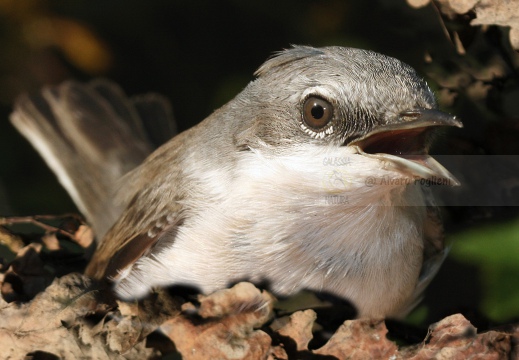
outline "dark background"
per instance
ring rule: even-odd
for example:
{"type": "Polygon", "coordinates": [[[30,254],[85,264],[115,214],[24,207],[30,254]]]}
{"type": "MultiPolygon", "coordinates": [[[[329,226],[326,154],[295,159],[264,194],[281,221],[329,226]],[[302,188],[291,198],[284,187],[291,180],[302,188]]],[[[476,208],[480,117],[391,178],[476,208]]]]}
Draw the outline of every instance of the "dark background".
{"type": "MultiPolygon", "coordinates": [[[[461,117],[466,128],[446,133],[434,150],[438,154],[454,154],[517,155],[519,134],[519,82],[517,53],[509,47],[507,29],[494,27],[473,27],[468,24],[475,14],[447,17],[431,4],[419,9],[411,8],[404,0],[352,1],[327,0],[323,1],[296,0],[280,1],[144,1],[132,0],[18,1],[0,1],[0,216],[43,214],[59,214],[76,210],[71,201],[33,149],[14,129],[8,120],[14,98],[23,91],[35,91],[45,84],[57,84],[68,78],[86,80],[100,76],[115,80],[130,95],[152,91],[164,94],[171,100],[180,131],[200,121],[239,92],[253,77],[253,72],[273,53],[294,44],[319,46],[336,45],[366,48],[401,59],[417,69],[436,91],[442,108],[461,117]]],[[[477,207],[461,207],[444,209],[449,237],[454,242],[452,254],[427,293],[426,305],[420,307],[410,320],[415,322],[434,321],[446,315],[461,311],[477,325],[484,326],[515,320],[519,315],[519,229],[517,209],[509,206],[477,207]]]]}

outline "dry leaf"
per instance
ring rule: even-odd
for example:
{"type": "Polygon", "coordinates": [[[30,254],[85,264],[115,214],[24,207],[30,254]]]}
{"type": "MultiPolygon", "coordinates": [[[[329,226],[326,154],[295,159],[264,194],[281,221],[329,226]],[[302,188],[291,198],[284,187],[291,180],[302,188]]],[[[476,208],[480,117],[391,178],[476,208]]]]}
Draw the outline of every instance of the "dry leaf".
{"type": "Polygon", "coordinates": [[[44,245],[48,250],[53,251],[57,251],[61,249],[61,247],[58,239],[55,233],[50,233],[42,236],[41,240],[44,245]]]}
{"type": "Polygon", "coordinates": [[[16,258],[12,262],[6,272],[2,281],[1,290],[2,297],[8,302],[15,301],[26,301],[31,299],[46,288],[51,282],[53,278],[45,270],[45,265],[39,256],[43,246],[41,244],[31,243],[20,250],[17,254],[16,258]]]}
{"type": "Polygon", "coordinates": [[[259,328],[271,320],[273,299],[267,292],[258,290],[251,283],[241,283],[230,289],[219,291],[211,295],[199,297],[200,305],[191,304],[184,306],[184,312],[178,316],[181,299],[172,297],[163,292],[156,293],[141,302],[128,303],[119,301],[108,304],[101,300],[88,278],[78,274],[70,274],[54,281],[45,291],[26,304],[7,303],[0,298],[0,348],[5,358],[22,359],[28,356],[53,356],[65,359],[87,358],[98,359],[149,359],[159,355],[158,348],[146,348],[148,335],[158,328],[171,340],[184,359],[268,359],[311,358],[315,356],[332,356],[338,359],[354,358],[435,359],[463,359],[467,358],[508,359],[512,353],[511,338],[517,334],[517,326],[509,331],[491,331],[480,334],[462,315],[453,315],[431,326],[429,335],[422,344],[397,349],[396,344],[386,338],[387,330],[382,320],[347,320],[323,347],[316,350],[308,349],[316,316],[313,310],[300,311],[291,315],[286,324],[276,331],[281,343],[272,347],[271,337],[259,328]]]}
{"type": "Polygon", "coordinates": [[[4,356],[14,358],[23,359],[26,354],[35,351],[44,351],[63,358],[72,358],[75,354],[80,355],[78,347],[74,338],[63,325],[62,321],[70,321],[91,311],[88,306],[89,301],[84,300],[92,297],[91,294],[83,294],[89,284],[87,280],[77,275],[57,280],[44,292],[37,296],[32,302],[25,304],[10,303],[0,309],[0,347],[4,356]],[[84,302],[86,306],[77,306],[77,301],[84,302]],[[63,346],[56,346],[59,342],[63,346]]]}
{"type": "Polygon", "coordinates": [[[299,311],[291,315],[287,324],[286,324],[276,332],[282,336],[288,337],[295,342],[297,351],[301,351],[308,350],[308,343],[313,339],[312,328],[317,317],[316,312],[310,309],[303,311],[299,311]]]}
{"type": "Polygon", "coordinates": [[[20,236],[13,234],[2,226],[0,226],[0,244],[4,245],[9,248],[12,252],[16,253],[22,249],[25,245],[20,236]]]}
{"type": "MultiPolygon", "coordinates": [[[[519,1],[505,0],[435,0],[442,13],[453,19],[458,14],[465,14],[471,11],[475,11],[476,17],[470,24],[474,26],[485,25],[494,25],[510,27],[510,41],[514,49],[519,50],[519,1]]],[[[421,0],[408,0],[409,5],[416,8],[424,2],[421,0]]]]}
{"type": "Polygon", "coordinates": [[[263,331],[255,329],[266,323],[272,315],[273,297],[265,291],[262,292],[249,283],[240,283],[229,289],[218,291],[208,296],[199,296],[200,304],[196,314],[186,314],[167,321],[160,327],[162,332],[170,338],[184,359],[266,359],[270,354],[271,337],[263,331]]]}
{"type": "Polygon", "coordinates": [[[511,28],[510,39],[512,46],[519,51],[519,2],[517,1],[480,0],[475,7],[476,17],[471,23],[471,25],[496,25],[509,27],[511,28]]]}
{"type": "Polygon", "coordinates": [[[459,313],[448,317],[435,324],[431,325],[427,339],[425,339],[424,344],[412,347],[403,352],[404,358],[416,360],[438,359],[509,359],[511,352],[511,340],[510,335],[501,332],[491,331],[484,333],[478,335],[475,327],[459,313]]]}
{"type": "Polygon", "coordinates": [[[349,320],[344,323],[324,346],[319,349],[314,351],[314,354],[334,356],[339,359],[388,359],[397,353],[397,346],[386,338],[387,330],[383,320],[360,319],[358,320],[349,320]]]}
{"type": "Polygon", "coordinates": [[[431,0],[407,0],[408,5],[414,8],[419,8],[423,7],[428,6],[431,0]]]}
{"type": "Polygon", "coordinates": [[[82,224],[78,227],[78,228],[74,234],[74,239],[81,247],[86,249],[87,248],[92,245],[95,236],[94,235],[92,228],[86,225],[82,224]]]}
{"type": "Polygon", "coordinates": [[[152,355],[153,350],[145,348],[144,341],[137,344],[126,352],[123,357],[119,353],[128,328],[132,326],[124,316],[117,320],[117,313],[113,313],[110,320],[106,319],[95,326],[90,325],[86,317],[100,311],[106,311],[107,305],[99,304],[95,297],[95,292],[90,289],[91,284],[89,279],[79,274],[70,274],[54,281],[45,291],[34,298],[30,303],[22,304],[13,303],[0,305],[0,347],[5,358],[20,359],[31,353],[39,353],[43,352],[63,359],[77,359],[81,358],[102,359],[144,359],[152,355]],[[112,340],[118,335],[117,345],[112,340]]]}

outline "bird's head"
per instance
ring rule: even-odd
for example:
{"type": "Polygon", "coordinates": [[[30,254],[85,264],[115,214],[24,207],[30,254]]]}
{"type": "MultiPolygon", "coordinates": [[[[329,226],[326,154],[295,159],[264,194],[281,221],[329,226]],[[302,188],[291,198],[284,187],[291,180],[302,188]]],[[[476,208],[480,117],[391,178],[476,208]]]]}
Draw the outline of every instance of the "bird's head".
{"type": "MultiPolygon", "coordinates": [[[[435,96],[426,83],[411,67],[396,59],[370,51],[339,47],[314,48],[303,46],[297,46],[281,52],[264,63],[256,72],[257,78],[238,96],[231,109],[253,108],[253,115],[239,125],[235,142],[245,148],[263,148],[280,152],[291,149],[300,144],[313,144],[317,146],[348,147],[353,154],[359,154],[367,158],[387,161],[393,168],[414,178],[448,179],[451,184],[457,182],[450,173],[427,154],[435,128],[447,126],[462,127],[461,122],[454,117],[438,110],[435,96]]],[[[240,118],[239,114],[233,114],[235,118],[240,118]]]]}

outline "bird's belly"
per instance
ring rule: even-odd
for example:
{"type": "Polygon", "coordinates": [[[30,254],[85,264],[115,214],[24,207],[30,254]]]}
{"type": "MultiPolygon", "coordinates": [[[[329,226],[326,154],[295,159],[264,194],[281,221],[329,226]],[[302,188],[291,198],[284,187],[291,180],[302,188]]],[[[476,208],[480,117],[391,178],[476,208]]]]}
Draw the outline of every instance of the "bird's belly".
{"type": "Polygon", "coordinates": [[[275,293],[289,295],[301,289],[309,289],[329,293],[350,300],[356,306],[360,317],[380,317],[397,314],[413,293],[421,269],[423,249],[422,230],[422,214],[425,208],[416,208],[414,214],[403,208],[383,209],[374,209],[372,216],[380,222],[375,226],[363,226],[352,220],[351,226],[345,223],[336,227],[308,230],[306,234],[315,234],[304,236],[298,232],[292,239],[287,239],[287,243],[284,247],[279,244],[271,246],[278,248],[279,253],[274,255],[269,253],[266,261],[261,266],[261,276],[271,284],[275,293]],[[378,212],[386,212],[384,216],[378,212]]]}
{"type": "MultiPolygon", "coordinates": [[[[406,302],[414,290],[422,262],[425,206],[408,207],[407,203],[418,204],[421,194],[420,187],[399,187],[392,196],[383,189],[367,189],[360,184],[357,190],[346,189],[363,201],[368,197],[380,200],[356,205],[347,202],[323,200],[321,192],[310,189],[305,191],[293,186],[294,181],[302,181],[300,176],[280,178],[278,172],[268,175],[266,170],[257,174],[269,178],[261,182],[256,178],[241,179],[235,190],[186,220],[170,247],[138,262],[138,272],[132,271],[128,278],[134,286],[128,292],[143,293],[152,286],[183,284],[195,286],[208,293],[242,280],[269,283],[276,294],[289,295],[303,289],[323,291],[348,299],[358,308],[360,316],[379,317],[395,314],[406,302]],[[272,188],[273,180],[278,180],[277,187],[272,188]],[[280,179],[288,183],[280,183],[280,179]]],[[[304,184],[316,183],[305,179],[304,184]]]]}

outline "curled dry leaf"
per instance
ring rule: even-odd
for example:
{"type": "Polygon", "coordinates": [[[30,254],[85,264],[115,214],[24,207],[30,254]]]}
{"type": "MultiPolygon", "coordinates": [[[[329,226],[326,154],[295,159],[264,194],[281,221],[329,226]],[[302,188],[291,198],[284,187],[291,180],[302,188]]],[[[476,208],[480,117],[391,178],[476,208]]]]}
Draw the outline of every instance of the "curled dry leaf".
{"type": "MultiPolygon", "coordinates": [[[[434,0],[435,3],[444,15],[451,18],[473,11],[477,17],[471,21],[471,25],[475,26],[484,25],[496,25],[510,28],[510,41],[513,48],[519,51],[519,1],[483,0],[434,0]]],[[[408,4],[414,8],[418,8],[426,5],[430,2],[426,0],[407,0],[408,4]]]]}
{"type": "Polygon", "coordinates": [[[464,14],[468,12],[474,8],[474,6],[481,0],[436,0],[443,12],[447,12],[450,16],[451,13],[456,14],[464,14]]]}
{"type": "Polygon", "coordinates": [[[351,358],[364,359],[387,359],[397,353],[397,346],[392,342],[386,338],[387,329],[383,320],[363,319],[357,320],[349,320],[344,323],[324,346],[314,351],[315,354],[336,356],[339,359],[351,358]]]}
{"type": "Polygon", "coordinates": [[[420,8],[426,6],[430,3],[431,0],[407,0],[408,5],[414,8],[420,8]]]}
{"type": "Polygon", "coordinates": [[[42,249],[42,244],[32,243],[19,250],[15,259],[10,265],[5,273],[2,281],[1,290],[2,297],[8,302],[15,301],[26,301],[33,298],[37,294],[44,290],[51,282],[53,278],[45,270],[45,265],[40,257],[40,253],[42,249]]]}
{"type": "MultiPolygon", "coordinates": [[[[515,328],[506,332],[491,331],[479,334],[473,326],[462,315],[458,314],[446,318],[430,327],[429,334],[422,344],[405,347],[398,349],[396,344],[386,338],[387,330],[383,321],[364,319],[346,321],[336,332],[325,345],[316,350],[304,351],[306,347],[301,340],[298,344],[299,351],[295,352],[286,347],[288,357],[279,356],[273,357],[278,359],[299,358],[312,358],[312,355],[331,356],[337,359],[411,359],[415,360],[438,359],[466,359],[470,358],[483,359],[509,359],[512,354],[512,338],[518,334],[515,328]]],[[[302,311],[292,315],[289,323],[277,332],[296,341],[300,335],[302,330],[295,326],[296,322],[307,329],[313,325],[315,318],[311,312],[302,311]]]]}
{"type": "MultiPolygon", "coordinates": [[[[148,348],[150,337],[158,329],[174,343],[174,349],[180,353],[183,359],[279,359],[327,357],[341,359],[353,358],[436,359],[457,359],[474,358],[507,359],[512,355],[512,339],[517,339],[517,328],[507,331],[491,331],[481,334],[461,315],[451,316],[431,326],[429,334],[422,344],[398,349],[396,344],[386,338],[387,330],[382,320],[347,320],[323,346],[316,350],[308,349],[316,319],[313,309],[293,313],[286,323],[276,330],[261,330],[273,316],[273,297],[265,291],[258,290],[251,283],[241,283],[230,289],[199,297],[200,305],[188,304],[183,307],[184,311],[179,315],[182,300],[161,291],[140,302],[130,303],[101,299],[102,290],[95,290],[90,280],[80,274],[70,274],[55,281],[43,292],[27,304],[7,303],[0,298],[0,348],[5,358],[24,358],[30,354],[45,354],[65,359],[87,358],[102,359],[144,359],[157,358],[160,354],[158,345],[148,348]],[[273,346],[270,334],[278,341],[273,346]]],[[[163,346],[167,353],[173,350],[163,346]]]]}
{"type": "Polygon", "coordinates": [[[110,311],[110,306],[99,301],[89,279],[79,274],[69,274],[53,282],[45,291],[37,296],[29,303],[24,304],[10,303],[0,303],[0,347],[5,358],[22,359],[31,353],[44,353],[64,359],[146,359],[154,355],[155,351],[145,347],[145,343],[136,332],[142,332],[142,327],[136,326],[136,317],[129,314],[122,315],[117,309],[110,311]],[[90,316],[105,313],[104,317],[96,323],[90,316]]]}
{"type": "Polygon", "coordinates": [[[47,230],[39,237],[31,236],[19,237],[0,225],[0,242],[12,251],[16,250],[16,258],[10,262],[2,260],[0,271],[0,288],[3,299],[9,302],[16,301],[28,301],[46,288],[56,276],[60,276],[72,272],[83,270],[88,256],[88,247],[93,244],[94,236],[91,228],[83,224],[77,216],[57,216],[44,215],[36,216],[0,218],[0,223],[10,225],[20,223],[30,223],[47,230]],[[57,228],[42,221],[55,221],[60,219],[61,225],[57,228]],[[64,244],[71,241],[77,243],[81,248],[64,244]],[[25,247],[23,243],[30,243],[25,247]]]}
{"type": "Polygon", "coordinates": [[[183,300],[179,298],[173,298],[164,291],[158,290],[142,301],[129,303],[121,301],[117,301],[118,309],[121,319],[126,319],[129,327],[126,334],[134,340],[128,346],[122,349],[126,351],[132,346],[145,339],[148,335],[154,331],[163,323],[169,319],[176,317],[180,312],[181,307],[183,300]]]}
{"type": "Polygon", "coordinates": [[[24,304],[11,303],[0,308],[0,347],[5,358],[24,358],[26,354],[35,351],[44,351],[63,358],[72,358],[75,354],[80,355],[76,341],[70,332],[63,326],[63,322],[71,322],[78,317],[93,311],[91,304],[95,304],[92,294],[84,293],[89,285],[89,280],[78,275],[71,275],[55,281],[46,291],[38,295],[32,302],[24,304]],[[61,346],[57,346],[57,342],[61,343],[61,346]]]}
{"type": "Polygon", "coordinates": [[[81,224],[77,229],[74,234],[74,239],[78,245],[79,244],[82,248],[87,248],[92,245],[92,244],[94,240],[94,233],[91,227],[87,226],[88,225],[81,224]]]}
{"type": "Polygon", "coordinates": [[[403,358],[416,360],[437,359],[467,359],[471,358],[480,359],[506,359],[510,358],[511,350],[511,336],[505,333],[494,331],[478,334],[476,328],[466,319],[460,314],[456,314],[448,317],[435,324],[431,325],[427,339],[425,339],[423,344],[412,347],[402,352],[403,358]]]}
{"type": "MultiPolygon", "coordinates": [[[[477,17],[471,23],[471,25],[497,25],[510,27],[510,39],[513,49],[519,50],[519,1],[480,0],[475,7],[477,17]]],[[[450,1],[455,2],[455,0],[450,1]]]]}
{"type": "Polygon", "coordinates": [[[48,250],[53,251],[57,251],[61,249],[61,247],[58,239],[55,233],[49,233],[42,236],[41,240],[44,245],[48,250]]]}
{"type": "Polygon", "coordinates": [[[0,227],[0,244],[1,244],[7,247],[14,253],[16,253],[22,249],[25,245],[20,236],[18,236],[12,233],[5,228],[1,226],[0,227]]]}
{"type": "Polygon", "coordinates": [[[197,314],[204,318],[219,318],[227,316],[245,315],[246,314],[251,318],[250,322],[255,326],[260,326],[266,322],[272,314],[273,303],[274,299],[268,292],[260,290],[250,283],[242,282],[229,289],[221,290],[207,296],[199,295],[200,306],[197,314]]]}
{"type": "Polygon", "coordinates": [[[181,316],[169,320],[160,326],[161,331],[171,339],[184,359],[266,359],[270,351],[271,339],[267,333],[256,329],[267,322],[272,317],[273,298],[269,293],[259,290],[249,283],[240,283],[229,289],[218,291],[208,296],[199,296],[200,305],[194,314],[185,313],[181,316]]]}
{"type": "Polygon", "coordinates": [[[309,309],[304,311],[299,311],[291,315],[287,323],[276,332],[283,337],[287,337],[293,340],[296,346],[296,351],[303,351],[308,350],[308,345],[313,338],[312,329],[317,316],[314,310],[309,309]]]}

